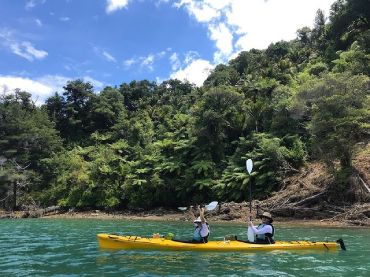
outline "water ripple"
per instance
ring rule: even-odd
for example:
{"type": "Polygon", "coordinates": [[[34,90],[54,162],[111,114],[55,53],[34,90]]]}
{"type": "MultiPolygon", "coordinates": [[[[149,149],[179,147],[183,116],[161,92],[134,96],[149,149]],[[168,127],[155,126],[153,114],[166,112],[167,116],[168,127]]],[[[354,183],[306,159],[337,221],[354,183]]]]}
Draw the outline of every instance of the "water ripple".
{"type": "MultiPolygon", "coordinates": [[[[174,232],[180,237],[191,237],[193,228],[187,223],[180,223],[110,220],[26,219],[24,220],[6,220],[0,221],[0,255],[0,276],[7,276],[189,276],[200,275],[205,276],[311,276],[315,275],[336,276],[367,276],[370,271],[370,265],[368,258],[370,254],[370,234],[369,229],[352,228],[290,228],[279,227],[277,233],[278,239],[285,240],[293,239],[300,240],[335,240],[341,237],[345,240],[348,251],[331,252],[299,251],[280,251],[249,253],[213,253],[134,251],[112,251],[100,250],[97,245],[96,234],[100,232],[142,235],[150,235],[157,232],[163,233],[174,232]]],[[[245,234],[245,226],[225,224],[212,224],[212,238],[222,238],[224,234],[245,234]]]]}

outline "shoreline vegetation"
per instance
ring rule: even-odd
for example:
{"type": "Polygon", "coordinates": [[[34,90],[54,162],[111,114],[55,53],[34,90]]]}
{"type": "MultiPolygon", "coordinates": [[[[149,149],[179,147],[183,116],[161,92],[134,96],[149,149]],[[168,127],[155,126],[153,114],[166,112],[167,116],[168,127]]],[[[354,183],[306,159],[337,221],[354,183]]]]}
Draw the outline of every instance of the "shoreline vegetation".
{"type": "MultiPolygon", "coordinates": [[[[8,212],[0,210],[0,219],[44,218],[45,219],[96,219],[107,220],[112,219],[135,220],[162,221],[170,221],[174,222],[178,221],[187,222],[192,221],[187,212],[183,212],[171,209],[158,208],[153,210],[141,211],[126,210],[122,211],[113,211],[109,212],[95,209],[80,211],[73,209],[66,210],[59,207],[50,207],[50,208],[32,211],[22,211],[8,212]]],[[[349,216],[347,218],[343,217],[321,218],[305,218],[283,217],[277,217],[273,220],[275,225],[281,225],[315,227],[370,227],[370,219],[361,219],[349,216]]],[[[236,223],[246,223],[246,217],[249,204],[245,202],[241,203],[229,202],[231,203],[223,203],[214,211],[208,212],[206,216],[208,220],[213,223],[225,223],[229,222],[236,223]]],[[[368,213],[370,212],[370,204],[365,204],[347,208],[347,215],[354,214],[354,211],[362,210],[368,213]]],[[[258,217],[254,212],[253,218],[258,217]]]]}
{"type": "MultiPolygon", "coordinates": [[[[271,194],[269,198],[263,200],[253,199],[252,215],[254,219],[265,210],[272,213],[275,224],[285,224],[301,226],[325,226],[329,227],[364,226],[370,227],[370,194],[363,182],[367,183],[370,178],[368,168],[370,161],[370,152],[365,150],[361,155],[356,156],[353,165],[359,175],[350,179],[349,189],[341,194],[344,199],[351,199],[355,201],[346,201],[336,202],[339,192],[332,188],[336,185],[334,178],[328,171],[325,165],[321,163],[308,163],[295,174],[283,180],[284,187],[280,190],[271,194]]],[[[12,212],[0,209],[0,219],[12,218],[16,219],[25,218],[72,218],[79,219],[83,218],[108,219],[149,220],[172,221],[191,221],[188,213],[175,209],[161,207],[149,209],[140,208],[112,209],[108,210],[93,208],[69,208],[61,206],[52,206],[45,208],[34,206],[23,206],[20,210],[12,212]]],[[[249,202],[224,202],[220,201],[216,209],[207,212],[206,217],[211,222],[223,222],[246,223],[246,218],[249,211],[249,202]]],[[[365,149],[369,149],[370,145],[366,145],[365,149]]]]}

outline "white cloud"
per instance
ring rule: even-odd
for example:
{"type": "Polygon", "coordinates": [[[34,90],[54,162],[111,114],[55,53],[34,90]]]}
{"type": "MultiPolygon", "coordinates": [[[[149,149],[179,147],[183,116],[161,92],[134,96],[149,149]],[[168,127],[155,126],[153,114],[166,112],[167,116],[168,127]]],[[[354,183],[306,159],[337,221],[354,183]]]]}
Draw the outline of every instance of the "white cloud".
{"type": "Polygon", "coordinates": [[[175,79],[183,80],[184,81],[186,80],[198,86],[201,86],[210,73],[210,71],[215,67],[209,63],[211,62],[201,59],[196,59],[198,60],[193,60],[186,68],[178,70],[178,71],[171,74],[170,78],[175,79]]]}
{"type": "Polygon", "coordinates": [[[123,63],[126,68],[128,68],[132,66],[132,65],[136,63],[136,60],[134,58],[130,58],[132,59],[125,60],[123,63]]]}
{"type": "Polygon", "coordinates": [[[25,8],[28,10],[34,8],[36,5],[43,4],[47,1],[45,0],[28,0],[26,3],[25,8]]]}
{"type": "Polygon", "coordinates": [[[106,12],[108,13],[108,14],[113,12],[117,10],[119,10],[127,6],[129,1],[127,0],[107,0],[106,12]]]}
{"type": "Polygon", "coordinates": [[[104,84],[104,83],[93,78],[89,76],[85,76],[82,78],[84,82],[90,82],[94,87],[95,91],[99,91],[103,88],[104,84]]]}
{"type": "Polygon", "coordinates": [[[60,17],[59,20],[65,22],[72,20],[70,18],[66,16],[67,17],[60,17]]]}
{"type": "Polygon", "coordinates": [[[215,8],[204,1],[183,0],[179,1],[181,2],[175,3],[175,6],[179,8],[181,7],[185,7],[190,15],[191,15],[195,17],[197,21],[202,22],[209,22],[213,19],[217,18],[221,15],[220,11],[215,8]]]}
{"type": "Polygon", "coordinates": [[[204,82],[210,71],[217,64],[227,62],[241,51],[253,48],[262,49],[267,48],[270,43],[276,42],[282,40],[290,40],[295,38],[297,29],[306,26],[312,26],[314,21],[315,15],[317,10],[322,9],[328,16],[330,7],[335,0],[233,0],[179,0],[173,5],[178,8],[184,8],[191,17],[208,28],[208,36],[215,44],[215,50],[212,63],[190,53],[187,53],[183,63],[187,66],[183,69],[174,67],[176,55],[170,60],[173,72],[170,77],[192,82],[199,86],[204,82]]]}
{"type": "Polygon", "coordinates": [[[153,66],[155,58],[156,57],[152,54],[150,54],[146,57],[143,57],[140,65],[142,65],[140,66],[146,68],[150,71],[153,71],[154,70],[153,66]]]}
{"type": "Polygon", "coordinates": [[[307,25],[312,27],[317,9],[321,9],[325,11],[328,16],[329,9],[334,0],[314,0],[308,1],[286,0],[285,1],[271,0],[267,2],[255,0],[248,2],[237,0],[232,6],[232,10],[227,15],[227,22],[236,28],[236,32],[239,36],[236,44],[241,50],[255,48],[259,49],[266,48],[272,42],[276,42],[282,40],[288,40],[296,38],[296,30],[307,25]]]}
{"type": "Polygon", "coordinates": [[[135,64],[139,64],[141,68],[145,69],[149,71],[153,71],[155,62],[159,60],[164,58],[168,53],[172,51],[171,48],[167,48],[166,50],[155,53],[151,53],[146,56],[134,57],[131,58],[124,61],[123,64],[124,65],[126,69],[128,69],[135,64]]]}
{"type": "Polygon", "coordinates": [[[35,18],[35,23],[40,27],[44,26],[43,25],[41,20],[37,18],[36,20],[35,18]]]}
{"type": "Polygon", "coordinates": [[[12,31],[5,29],[0,29],[0,38],[2,38],[2,41],[0,43],[3,47],[5,47],[11,51],[12,53],[22,57],[28,60],[28,61],[32,61],[35,59],[41,59],[45,58],[48,54],[46,51],[37,49],[33,46],[31,42],[27,41],[19,41],[15,39],[12,31]]]}
{"type": "Polygon", "coordinates": [[[176,52],[175,52],[169,57],[171,58],[169,58],[172,70],[172,71],[176,71],[181,67],[181,63],[176,52]]]}
{"type": "Polygon", "coordinates": [[[50,96],[56,91],[55,87],[41,82],[41,81],[34,80],[27,78],[6,75],[4,76],[0,75],[0,91],[5,91],[6,93],[10,93],[16,89],[20,89],[28,92],[32,94],[32,99],[39,105],[41,104],[50,96]]]}
{"type": "Polygon", "coordinates": [[[230,29],[223,23],[221,23],[217,25],[211,25],[209,26],[210,36],[211,39],[216,42],[216,47],[218,50],[214,55],[214,60],[216,63],[220,63],[228,59],[233,52],[233,35],[230,29]]]}
{"type": "Polygon", "coordinates": [[[169,0],[156,0],[155,4],[158,8],[162,3],[167,3],[171,1],[169,0]]]}
{"type": "Polygon", "coordinates": [[[157,52],[157,57],[160,59],[164,57],[167,53],[166,51],[162,51],[158,53],[157,52]]]}
{"type": "MultiPolygon", "coordinates": [[[[65,85],[66,85],[67,81],[78,79],[78,77],[70,78],[65,76],[57,75],[46,75],[36,78],[30,78],[8,75],[0,75],[0,92],[4,92],[8,93],[13,91],[16,89],[20,89],[28,92],[32,94],[32,99],[37,102],[38,105],[42,104],[45,100],[56,92],[62,92],[65,85]]],[[[93,84],[96,91],[101,90],[104,84],[101,82],[89,76],[85,76],[81,78],[86,82],[89,82],[93,84]]]]}
{"type": "Polygon", "coordinates": [[[116,62],[116,59],[109,53],[107,51],[103,51],[102,54],[106,59],[108,61],[112,62],[116,62]]]}
{"type": "Polygon", "coordinates": [[[99,47],[95,46],[93,49],[96,54],[104,58],[105,60],[109,62],[113,62],[116,63],[116,58],[111,54],[107,51],[102,49],[99,47]]]}
{"type": "Polygon", "coordinates": [[[40,83],[48,87],[50,91],[51,92],[45,96],[49,96],[53,93],[59,91],[60,93],[63,89],[63,85],[64,87],[68,81],[73,80],[73,78],[65,77],[67,76],[57,75],[45,75],[38,78],[35,78],[35,81],[40,83]]]}
{"type": "Polygon", "coordinates": [[[213,63],[226,62],[238,52],[244,50],[248,50],[252,48],[262,49],[267,48],[270,43],[282,40],[289,40],[295,38],[297,29],[306,26],[312,26],[314,21],[315,16],[317,9],[322,9],[328,16],[330,6],[335,0],[250,0],[179,0],[173,5],[178,8],[183,8],[197,21],[207,26],[209,33],[209,38],[215,42],[216,52],[215,50],[213,63]]]}
{"type": "Polygon", "coordinates": [[[201,86],[210,73],[210,71],[215,67],[210,62],[200,58],[199,52],[194,51],[187,51],[183,56],[182,62],[178,53],[173,53],[169,58],[171,66],[172,71],[169,78],[177,79],[185,81],[186,80],[197,85],[197,86],[201,86]]]}
{"type": "Polygon", "coordinates": [[[199,53],[195,51],[189,51],[185,53],[184,63],[187,65],[189,64],[200,57],[199,53]]]}
{"type": "Polygon", "coordinates": [[[34,47],[30,42],[26,41],[20,42],[15,42],[15,41],[10,43],[10,48],[13,53],[22,57],[28,60],[28,61],[32,61],[35,59],[42,59],[48,55],[48,53],[47,52],[43,50],[39,50],[35,48],[34,47]]]}

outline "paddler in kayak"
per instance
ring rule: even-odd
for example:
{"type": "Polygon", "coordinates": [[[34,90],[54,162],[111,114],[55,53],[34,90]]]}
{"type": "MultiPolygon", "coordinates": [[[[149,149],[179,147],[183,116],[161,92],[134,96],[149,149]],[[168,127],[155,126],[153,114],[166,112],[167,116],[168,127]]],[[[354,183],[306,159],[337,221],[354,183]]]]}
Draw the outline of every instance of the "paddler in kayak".
{"type": "Polygon", "coordinates": [[[255,236],[255,242],[258,243],[267,244],[271,244],[275,243],[273,238],[274,234],[274,228],[272,224],[273,220],[271,215],[269,212],[265,212],[261,215],[261,219],[262,223],[257,226],[254,226],[251,220],[249,220],[248,224],[252,229],[255,236]]]}
{"type": "Polygon", "coordinates": [[[196,218],[193,211],[193,207],[190,207],[189,212],[194,224],[194,233],[192,242],[199,243],[207,243],[208,241],[209,233],[210,235],[209,225],[206,220],[204,214],[205,211],[203,207],[197,206],[198,211],[200,216],[196,218]]]}

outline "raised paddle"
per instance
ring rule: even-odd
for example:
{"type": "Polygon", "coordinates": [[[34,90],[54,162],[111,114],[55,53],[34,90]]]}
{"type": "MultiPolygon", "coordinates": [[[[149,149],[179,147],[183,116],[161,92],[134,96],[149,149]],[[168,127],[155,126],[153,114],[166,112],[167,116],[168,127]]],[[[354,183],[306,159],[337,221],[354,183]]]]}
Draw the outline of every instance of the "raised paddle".
{"type": "MultiPolygon", "coordinates": [[[[204,206],[206,211],[211,211],[215,209],[217,207],[218,203],[217,201],[212,201],[212,202],[204,206]]],[[[187,207],[178,207],[178,209],[182,211],[185,211],[189,208],[187,207]]]]}
{"type": "MultiPolygon", "coordinates": [[[[250,177],[249,192],[249,201],[250,215],[249,220],[251,221],[252,203],[252,182],[251,175],[253,167],[253,163],[251,159],[248,159],[246,162],[246,168],[248,173],[250,177]]],[[[249,225],[247,234],[248,240],[248,241],[253,242],[255,241],[255,236],[252,228],[249,225]]]]}

